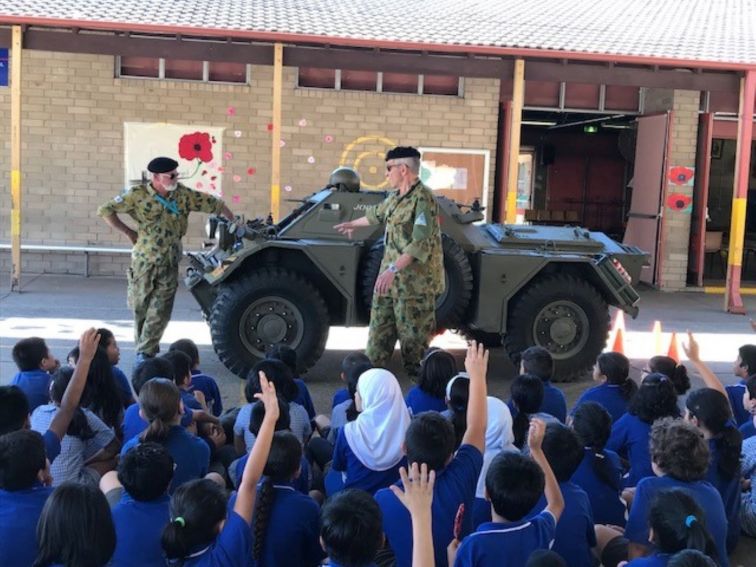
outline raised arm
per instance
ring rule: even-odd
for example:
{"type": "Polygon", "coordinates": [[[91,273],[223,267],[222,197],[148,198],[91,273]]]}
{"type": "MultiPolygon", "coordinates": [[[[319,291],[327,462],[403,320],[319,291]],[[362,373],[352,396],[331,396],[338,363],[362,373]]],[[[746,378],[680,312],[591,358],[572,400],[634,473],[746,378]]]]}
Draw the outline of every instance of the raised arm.
{"type": "Polygon", "coordinates": [[[687,330],[688,343],[682,342],[683,350],[689,360],[694,366],[702,378],[707,388],[714,389],[722,393],[729,400],[725,387],[716,375],[700,358],[700,351],[698,343],[691,332],[687,330]]]}
{"type": "Polygon", "coordinates": [[[485,447],[485,435],[487,424],[487,390],[486,375],[489,357],[489,353],[483,345],[472,341],[468,347],[465,363],[465,367],[470,379],[466,429],[461,443],[471,445],[483,452],[485,447]]]}
{"type": "Polygon", "coordinates": [[[403,466],[400,471],[404,491],[394,484],[390,488],[400,501],[409,511],[411,516],[413,545],[412,562],[412,567],[435,567],[435,561],[432,537],[432,519],[431,508],[435,478],[435,471],[429,471],[426,464],[412,463],[409,473],[403,466]]]}
{"type": "Polygon", "coordinates": [[[546,425],[544,421],[537,418],[530,419],[530,426],[528,434],[528,444],[531,456],[542,469],[545,477],[545,486],[544,491],[547,503],[546,509],[553,515],[556,521],[558,521],[564,508],[564,500],[560,488],[549,463],[545,455],[542,450],[542,443],[545,433],[546,425]]]}

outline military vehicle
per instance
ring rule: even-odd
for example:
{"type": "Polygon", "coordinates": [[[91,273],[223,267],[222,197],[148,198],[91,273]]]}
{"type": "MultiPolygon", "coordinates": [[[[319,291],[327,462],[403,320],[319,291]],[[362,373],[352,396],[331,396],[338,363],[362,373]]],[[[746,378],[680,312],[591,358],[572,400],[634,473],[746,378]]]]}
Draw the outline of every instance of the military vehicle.
{"type": "MultiPolygon", "coordinates": [[[[383,225],[356,230],[352,239],[338,234],[333,225],[363,216],[365,209],[384,200],[386,192],[360,191],[357,174],[343,168],[334,172],[327,187],[300,201],[290,213],[275,224],[270,218],[231,222],[215,218],[210,220],[213,249],[189,254],[190,264],[185,281],[210,325],[213,345],[221,361],[242,379],[272,344],[286,343],[296,350],[302,371],[312,366],[323,353],[330,326],[367,326],[374,285],[383,256],[383,225]]],[[[637,248],[621,245],[603,234],[573,227],[486,224],[479,204],[464,206],[438,195],[443,244],[446,290],[437,300],[437,328],[454,329],[489,346],[503,345],[512,357],[531,345],[541,345],[550,351],[555,361],[555,380],[570,381],[589,369],[607,342],[610,304],[636,317],[640,298],[632,286],[648,256],[637,248]]]]}

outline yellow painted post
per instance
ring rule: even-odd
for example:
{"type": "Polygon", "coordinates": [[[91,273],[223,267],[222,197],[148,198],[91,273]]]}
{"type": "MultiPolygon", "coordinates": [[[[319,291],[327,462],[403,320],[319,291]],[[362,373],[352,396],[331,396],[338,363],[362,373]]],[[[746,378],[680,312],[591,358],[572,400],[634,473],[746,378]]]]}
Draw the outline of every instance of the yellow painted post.
{"type": "Polygon", "coordinates": [[[524,99],[524,75],[525,63],[523,59],[516,59],[514,66],[511,114],[512,120],[510,130],[510,139],[507,171],[508,175],[506,205],[506,224],[512,224],[516,222],[516,209],[518,174],[518,163],[520,148],[521,124],[524,99]]]}
{"type": "Polygon", "coordinates": [[[274,222],[279,221],[280,211],[280,184],[281,122],[282,106],[281,102],[282,94],[283,44],[277,42],[274,47],[273,84],[272,136],[271,157],[271,192],[270,196],[271,202],[270,209],[274,222]]]}
{"type": "Polygon", "coordinates": [[[22,31],[20,26],[13,26],[10,58],[11,76],[11,169],[10,173],[11,205],[11,280],[10,285],[11,291],[19,291],[21,271],[21,251],[20,247],[21,225],[21,69],[22,31]]]}

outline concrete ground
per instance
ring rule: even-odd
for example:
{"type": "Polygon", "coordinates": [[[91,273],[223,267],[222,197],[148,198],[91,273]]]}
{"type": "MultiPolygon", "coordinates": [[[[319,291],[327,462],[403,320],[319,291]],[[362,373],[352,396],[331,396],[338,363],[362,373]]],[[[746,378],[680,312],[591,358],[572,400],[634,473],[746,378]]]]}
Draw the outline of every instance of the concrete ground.
{"type": "MultiPolygon", "coordinates": [[[[90,326],[106,326],[114,332],[121,348],[121,368],[129,375],[133,367],[134,351],[131,316],[126,304],[126,284],[124,279],[41,275],[22,278],[21,293],[10,293],[6,277],[0,283],[0,385],[8,383],[16,370],[11,357],[12,346],[20,337],[39,336],[45,338],[54,354],[62,360],[75,344],[81,331],[90,326]]],[[[667,352],[671,331],[683,336],[687,329],[695,334],[701,346],[702,356],[725,383],[735,382],[731,369],[739,345],[756,341],[747,317],[726,314],[722,312],[723,296],[695,293],[663,293],[652,290],[643,290],[640,316],[636,320],[626,319],[625,351],[633,363],[632,375],[637,378],[647,359],[660,351],[667,352]],[[661,337],[651,333],[655,319],[662,323],[661,337]]],[[[203,371],[217,378],[227,408],[237,405],[240,395],[240,381],[219,362],[212,348],[208,329],[194,300],[185,289],[180,287],[171,323],[165,333],[163,350],[174,340],[189,337],[199,345],[203,371]]],[[[322,359],[305,376],[318,412],[329,412],[331,395],[339,387],[338,370],[341,359],[350,351],[364,349],[367,336],[366,328],[332,328],[322,359]]],[[[492,353],[489,374],[489,389],[492,394],[506,399],[514,368],[501,348],[492,353]]],[[[756,540],[744,537],[735,555],[731,559],[732,565],[756,566],[756,540]]],[[[435,338],[434,343],[450,350],[456,355],[461,367],[464,357],[465,341],[452,332],[435,338]]],[[[589,375],[580,382],[561,385],[571,405],[585,388],[591,385],[589,375]]],[[[405,391],[411,386],[402,373],[397,350],[391,368],[396,372],[405,391]]],[[[743,297],[749,313],[756,313],[756,296],[743,297]]],[[[701,385],[700,378],[692,373],[693,388],[701,385]]]]}

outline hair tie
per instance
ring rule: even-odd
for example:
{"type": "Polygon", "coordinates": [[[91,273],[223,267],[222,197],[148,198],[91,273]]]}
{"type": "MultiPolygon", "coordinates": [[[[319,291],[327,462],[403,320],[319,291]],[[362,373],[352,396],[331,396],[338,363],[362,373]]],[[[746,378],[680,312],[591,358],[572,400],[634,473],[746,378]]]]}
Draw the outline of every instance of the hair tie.
{"type": "Polygon", "coordinates": [[[179,516],[172,520],[173,523],[178,525],[183,528],[185,527],[185,521],[183,517],[179,516]]]}
{"type": "Polygon", "coordinates": [[[451,395],[452,386],[457,379],[463,378],[469,380],[469,375],[465,372],[459,372],[454,376],[450,379],[446,386],[446,390],[445,394],[447,399],[450,399],[451,395]]]}
{"type": "Polygon", "coordinates": [[[686,527],[690,528],[697,520],[696,516],[692,515],[688,515],[685,520],[685,523],[686,527]]]}

